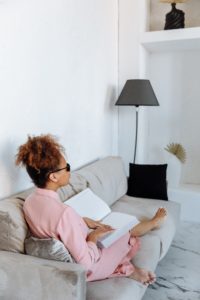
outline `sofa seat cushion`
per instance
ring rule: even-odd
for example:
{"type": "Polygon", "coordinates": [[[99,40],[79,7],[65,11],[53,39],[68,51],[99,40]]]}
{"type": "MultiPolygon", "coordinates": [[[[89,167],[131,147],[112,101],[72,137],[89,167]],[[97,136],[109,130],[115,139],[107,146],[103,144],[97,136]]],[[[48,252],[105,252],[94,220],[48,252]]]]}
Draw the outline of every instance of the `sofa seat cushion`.
{"type": "Polygon", "coordinates": [[[150,235],[148,235],[148,234],[141,237],[140,238],[140,243],[141,243],[139,251],[136,254],[132,260],[133,264],[138,267],[146,269],[154,272],[160,259],[161,243],[159,237],[150,235]]]}
{"type": "Polygon", "coordinates": [[[0,250],[4,250],[8,251],[24,253],[24,241],[26,237],[28,228],[26,223],[24,217],[22,209],[23,205],[23,201],[19,199],[13,198],[7,198],[9,199],[1,200],[0,203],[0,250]]]}
{"type": "Polygon", "coordinates": [[[164,257],[168,250],[175,234],[176,228],[178,224],[180,217],[180,205],[174,202],[170,201],[158,200],[154,200],[139,198],[132,197],[125,195],[116,202],[112,207],[113,211],[123,212],[135,215],[139,220],[144,220],[147,218],[152,218],[159,207],[164,207],[167,209],[168,213],[166,220],[162,226],[158,229],[150,231],[147,235],[154,235],[159,237],[161,244],[161,248],[160,259],[164,257]]]}
{"type": "Polygon", "coordinates": [[[82,168],[76,172],[81,175],[86,179],[91,190],[109,205],[111,205],[117,200],[121,197],[126,194],[127,190],[127,180],[122,160],[120,157],[113,157],[111,156],[97,161],[87,166],[82,168]]]}
{"type": "Polygon", "coordinates": [[[87,285],[87,295],[86,299],[89,300],[100,300],[104,299],[109,300],[124,300],[126,299],[141,300],[143,295],[144,295],[146,288],[146,286],[145,286],[140,283],[128,278],[122,277],[118,277],[120,278],[111,278],[104,280],[93,282],[88,282],[87,285]]]}

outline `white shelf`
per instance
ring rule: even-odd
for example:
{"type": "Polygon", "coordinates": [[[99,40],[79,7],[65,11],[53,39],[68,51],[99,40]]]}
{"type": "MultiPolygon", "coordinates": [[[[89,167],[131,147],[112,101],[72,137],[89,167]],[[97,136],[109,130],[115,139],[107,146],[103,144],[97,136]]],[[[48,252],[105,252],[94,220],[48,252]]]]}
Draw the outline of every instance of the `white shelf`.
{"type": "Polygon", "coordinates": [[[196,222],[200,223],[200,213],[199,215],[200,207],[200,185],[190,184],[183,184],[176,188],[169,188],[168,191],[168,196],[169,200],[179,203],[181,206],[181,220],[185,221],[196,222]]]}
{"type": "Polygon", "coordinates": [[[142,36],[140,41],[144,48],[150,52],[162,52],[191,50],[195,50],[200,49],[200,27],[195,27],[193,28],[176,29],[172,30],[166,30],[150,32],[145,32],[142,36]]]}

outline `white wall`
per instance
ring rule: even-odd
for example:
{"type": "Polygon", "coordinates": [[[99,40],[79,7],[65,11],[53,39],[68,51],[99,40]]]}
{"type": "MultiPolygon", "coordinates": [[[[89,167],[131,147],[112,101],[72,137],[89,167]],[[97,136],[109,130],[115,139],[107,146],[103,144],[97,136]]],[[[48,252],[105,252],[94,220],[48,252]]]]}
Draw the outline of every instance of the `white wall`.
{"type": "MultiPolygon", "coordinates": [[[[148,54],[144,51],[140,45],[140,34],[146,30],[149,22],[148,19],[148,13],[150,5],[149,0],[119,0],[119,93],[120,93],[127,79],[135,79],[139,78],[143,79],[147,77],[148,70],[147,69],[148,54]]],[[[119,108],[119,155],[124,159],[127,175],[129,172],[129,163],[133,163],[135,140],[135,124],[136,110],[134,106],[125,107],[121,106],[119,108]]],[[[139,112],[138,138],[137,147],[136,163],[141,163],[145,162],[146,154],[146,126],[147,128],[146,119],[146,112],[148,112],[146,108],[140,107],[139,112]]]]}
{"type": "MultiPolygon", "coordinates": [[[[129,79],[138,78],[139,74],[139,27],[140,23],[139,18],[139,2],[130,0],[119,0],[119,95],[125,83],[129,79]]],[[[119,107],[119,155],[123,158],[125,165],[127,174],[128,170],[129,162],[133,161],[134,152],[135,130],[135,107],[127,107],[119,107]]]]}
{"type": "Polygon", "coordinates": [[[200,184],[200,154],[199,156],[200,142],[199,136],[200,128],[199,116],[200,114],[200,104],[199,100],[200,90],[199,80],[200,60],[200,55],[199,51],[184,51],[186,52],[163,53],[158,53],[150,55],[150,68],[151,72],[150,77],[154,86],[160,103],[160,107],[150,111],[149,116],[148,154],[146,160],[150,163],[166,162],[166,152],[164,149],[168,143],[175,142],[180,142],[186,150],[187,154],[187,160],[182,169],[182,182],[187,183],[200,184]]]}
{"type": "Polygon", "coordinates": [[[24,189],[32,184],[24,170],[20,170],[14,166],[14,156],[19,145],[25,142],[28,134],[35,135],[43,133],[52,133],[59,137],[61,143],[65,146],[72,168],[76,168],[97,158],[117,152],[117,109],[113,105],[116,99],[117,92],[118,16],[118,5],[116,0],[30,0],[1,0],[0,5],[0,114],[1,119],[0,134],[0,198],[24,189]]]}

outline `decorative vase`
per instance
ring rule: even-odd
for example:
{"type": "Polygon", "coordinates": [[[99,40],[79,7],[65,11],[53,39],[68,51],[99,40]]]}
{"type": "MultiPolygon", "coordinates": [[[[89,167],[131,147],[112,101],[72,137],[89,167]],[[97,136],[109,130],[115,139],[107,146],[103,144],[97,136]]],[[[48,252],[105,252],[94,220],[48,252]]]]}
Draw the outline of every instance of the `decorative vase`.
{"type": "Polygon", "coordinates": [[[175,155],[170,153],[166,153],[166,160],[168,165],[167,170],[167,177],[168,187],[170,187],[175,188],[179,186],[181,178],[182,163],[181,162],[175,155]]]}
{"type": "Polygon", "coordinates": [[[175,29],[184,28],[185,26],[185,13],[183,11],[176,8],[176,3],[171,3],[172,7],[172,10],[168,13],[166,15],[166,21],[165,25],[164,30],[175,29]]]}

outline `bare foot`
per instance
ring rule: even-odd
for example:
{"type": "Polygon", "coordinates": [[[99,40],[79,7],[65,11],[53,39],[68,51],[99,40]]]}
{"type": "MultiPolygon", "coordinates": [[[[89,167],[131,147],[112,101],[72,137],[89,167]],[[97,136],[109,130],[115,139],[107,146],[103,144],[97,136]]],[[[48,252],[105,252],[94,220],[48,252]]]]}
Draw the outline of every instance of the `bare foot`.
{"type": "Polygon", "coordinates": [[[133,279],[143,284],[148,286],[150,284],[154,283],[156,279],[156,277],[155,273],[151,272],[152,271],[147,271],[147,270],[135,267],[135,269],[133,273],[128,277],[132,279],[133,279]]]}
{"type": "Polygon", "coordinates": [[[154,217],[153,216],[152,220],[154,223],[155,229],[160,227],[162,225],[166,218],[167,214],[167,210],[164,208],[159,208],[156,213],[154,217]]]}
{"type": "Polygon", "coordinates": [[[154,229],[156,229],[160,227],[164,221],[166,217],[167,213],[166,209],[164,208],[159,208],[156,213],[154,217],[152,219],[148,220],[142,221],[131,229],[130,232],[131,236],[134,237],[138,237],[143,235],[154,229]]]}

